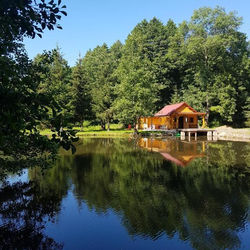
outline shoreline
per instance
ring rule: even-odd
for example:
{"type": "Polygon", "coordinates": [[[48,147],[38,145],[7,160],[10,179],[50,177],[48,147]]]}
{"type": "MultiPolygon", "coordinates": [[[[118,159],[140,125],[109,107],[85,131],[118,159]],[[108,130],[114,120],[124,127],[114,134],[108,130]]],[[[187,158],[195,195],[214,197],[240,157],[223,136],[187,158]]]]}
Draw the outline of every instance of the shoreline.
{"type": "MultiPolygon", "coordinates": [[[[218,140],[222,140],[245,142],[250,142],[250,128],[238,129],[234,129],[230,127],[222,126],[224,127],[213,128],[217,131],[218,135],[218,140]]],[[[92,137],[96,138],[113,137],[130,137],[133,133],[133,129],[132,131],[128,130],[124,130],[118,131],[120,130],[116,131],[85,131],[87,132],[82,131],[77,132],[76,135],[77,136],[81,138],[84,137],[92,137]]],[[[47,130],[45,130],[40,132],[41,135],[51,136],[52,132],[47,130]]],[[[153,133],[148,135],[148,137],[154,137],[162,133],[157,131],[153,133]]],[[[170,136],[166,136],[162,135],[159,137],[163,138],[167,138],[170,136]]],[[[143,135],[143,131],[139,131],[139,135],[143,135]]]]}

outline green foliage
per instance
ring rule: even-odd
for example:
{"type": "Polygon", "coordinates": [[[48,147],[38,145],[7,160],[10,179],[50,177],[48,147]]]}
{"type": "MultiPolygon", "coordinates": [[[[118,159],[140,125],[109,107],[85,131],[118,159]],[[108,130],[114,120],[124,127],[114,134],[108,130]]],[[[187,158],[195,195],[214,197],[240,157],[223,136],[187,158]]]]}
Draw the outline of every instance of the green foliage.
{"type": "MultiPolygon", "coordinates": [[[[61,52],[58,47],[49,52],[45,51],[41,54],[37,55],[34,60],[34,64],[38,67],[39,71],[37,72],[40,78],[40,83],[38,87],[38,92],[43,94],[47,96],[56,103],[58,107],[57,111],[57,115],[61,115],[61,126],[65,126],[72,120],[73,116],[72,96],[73,96],[72,90],[71,75],[71,70],[66,61],[63,57],[61,52]]],[[[52,110],[51,115],[52,117],[52,110]]]]}
{"type": "Polygon", "coordinates": [[[39,135],[38,127],[45,123],[47,127],[52,128],[54,132],[53,141],[61,143],[64,147],[74,149],[73,145],[68,139],[76,140],[74,131],[70,129],[64,131],[62,127],[70,123],[78,122],[82,124],[85,119],[101,124],[103,129],[113,121],[118,121],[124,124],[135,124],[139,117],[151,115],[164,105],[173,102],[185,101],[198,110],[206,112],[208,121],[212,124],[229,124],[235,126],[249,125],[250,61],[249,43],[245,34],[238,31],[243,20],[234,13],[228,13],[222,8],[202,8],[195,11],[190,21],[184,21],[178,27],[170,19],[165,26],[156,17],[149,21],[143,20],[132,31],[123,45],[118,41],[110,47],[105,44],[87,52],[84,58],[80,58],[74,68],[70,68],[58,48],[37,56],[34,63],[28,60],[22,43],[23,37],[31,37],[40,36],[45,29],[51,30],[58,27],[58,21],[66,13],[60,1],[29,1],[0,0],[0,140],[0,154],[2,159],[11,156],[13,160],[19,158],[22,154],[37,156],[49,151],[54,151],[55,144],[39,135]]]}
{"type": "Polygon", "coordinates": [[[73,67],[72,74],[72,78],[73,90],[72,88],[73,96],[72,104],[74,111],[74,121],[80,122],[81,126],[83,126],[84,121],[92,118],[93,114],[92,115],[91,102],[90,87],[85,77],[84,69],[82,64],[82,60],[80,57],[77,62],[75,67],[73,67]]]}
{"type": "Polygon", "coordinates": [[[61,18],[61,14],[66,15],[64,10],[65,6],[61,6],[61,1],[56,2],[52,0],[48,3],[35,1],[9,1],[1,0],[0,3],[0,118],[0,162],[3,163],[3,170],[8,162],[10,165],[10,169],[20,169],[18,165],[24,166],[23,162],[28,159],[32,162],[39,162],[39,157],[47,159],[47,152],[56,153],[56,144],[47,138],[40,135],[37,129],[42,120],[48,120],[49,116],[49,110],[54,110],[54,115],[51,124],[55,132],[55,139],[59,138],[59,144],[68,144],[75,150],[70,140],[71,136],[67,132],[63,133],[62,125],[57,121],[61,120],[60,114],[56,116],[56,111],[60,109],[61,102],[58,104],[54,95],[50,95],[44,91],[39,91],[41,79],[40,71],[46,70],[39,65],[35,65],[29,60],[21,43],[24,37],[29,37],[33,38],[37,35],[41,37],[43,30],[47,28],[50,30],[58,26],[57,21],[61,18]]]}
{"type": "Polygon", "coordinates": [[[91,98],[91,107],[96,119],[102,126],[104,129],[107,122],[109,128],[109,124],[113,118],[113,104],[115,97],[114,88],[117,83],[117,78],[114,74],[115,70],[119,64],[121,53],[122,44],[118,41],[114,44],[109,49],[105,43],[101,46],[97,46],[93,51],[88,51],[83,60],[82,61],[82,66],[84,70],[83,74],[89,89],[90,94],[91,98]]]}
{"type": "Polygon", "coordinates": [[[27,37],[35,38],[36,35],[42,38],[42,34],[45,29],[53,30],[55,27],[61,29],[61,27],[58,23],[62,16],[67,14],[64,9],[66,6],[61,4],[61,0],[60,1],[52,0],[47,3],[43,0],[39,1],[27,0],[15,1],[17,0],[0,0],[0,44],[4,43],[5,45],[11,42],[18,40],[22,40],[22,37],[26,36],[27,37]]]}
{"type": "Polygon", "coordinates": [[[247,96],[247,91],[249,88],[249,71],[245,65],[249,63],[249,51],[247,47],[246,36],[238,30],[242,20],[232,13],[227,14],[224,9],[218,7],[214,9],[208,8],[202,8],[196,11],[188,24],[187,36],[180,40],[181,44],[180,49],[178,53],[183,60],[185,67],[183,83],[177,90],[179,93],[173,96],[173,99],[184,100],[199,110],[207,112],[207,121],[211,113],[212,121],[217,119],[220,123],[243,126],[245,119],[244,112],[247,96]]]}
{"type": "Polygon", "coordinates": [[[134,57],[128,59],[125,55],[125,57],[121,59],[121,63],[118,68],[117,73],[120,79],[120,83],[116,87],[117,98],[115,104],[116,116],[119,120],[121,122],[125,124],[131,124],[135,125],[140,117],[152,114],[155,108],[155,104],[158,100],[159,86],[156,82],[156,77],[151,69],[151,65],[148,59],[142,59],[134,57]]]}
{"type": "MultiPolygon", "coordinates": [[[[119,67],[124,67],[124,70],[128,70],[128,66],[126,64],[134,60],[140,60],[145,61],[146,64],[150,64],[150,69],[145,69],[150,71],[152,75],[154,75],[155,80],[151,83],[154,85],[154,83],[158,85],[156,88],[160,90],[158,94],[159,96],[157,101],[155,104],[157,109],[161,108],[164,105],[170,101],[169,94],[171,93],[171,89],[169,77],[169,70],[166,66],[166,55],[168,50],[170,37],[175,33],[176,27],[173,21],[169,20],[169,21],[165,27],[158,19],[154,18],[148,22],[149,21],[144,20],[138,24],[136,26],[129,35],[125,43],[121,65],[119,67]]],[[[140,67],[144,68],[143,62],[140,67]]],[[[137,64],[137,69],[139,66],[137,64]]]]}
{"type": "Polygon", "coordinates": [[[28,59],[22,47],[20,46],[18,51],[14,58],[5,57],[1,57],[1,61],[0,74],[0,117],[1,115],[0,124],[0,151],[4,151],[4,154],[11,155],[16,158],[23,154],[31,154],[38,149],[45,150],[45,141],[41,141],[41,145],[39,146],[40,137],[36,127],[39,123],[39,121],[47,116],[47,104],[51,102],[48,97],[37,91],[39,80],[36,74],[36,69],[28,59]]]}
{"type": "Polygon", "coordinates": [[[249,55],[249,44],[246,39],[246,35],[238,31],[242,21],[234,12],[226,13],[224,9],[220,7],[213,8],[201,8],[195,11],[190,21],[184,21],[177,27],[171,19],[164,26],[156,17],[149,21],[145,20],[136,25],[127,38],[123,47],[119,43],[112,45],[117,47],[116,56],[112,56],[112,46],[110,50],[106,45],[98,46],[92,51],[87,52],[83,60],[83,75],[90,87],[92,110],[96,118],[103,126],[114,118],[125,124],[132,123],[142,115],[150,115],[167,104],[185,101],[199,111],[207,113],[206,121],[212,124],[227,124],[240,127],[244,125],[249,113],[248,100],[250,84],[249,55]]]}

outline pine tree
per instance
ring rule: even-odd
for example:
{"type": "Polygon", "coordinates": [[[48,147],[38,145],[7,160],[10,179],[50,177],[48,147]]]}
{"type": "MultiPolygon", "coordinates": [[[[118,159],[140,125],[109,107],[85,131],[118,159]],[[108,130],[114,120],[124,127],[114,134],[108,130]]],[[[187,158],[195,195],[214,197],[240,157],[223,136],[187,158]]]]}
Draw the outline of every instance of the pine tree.
{"type": "Polygon", "coordinates": [[[72,105],[74,109],[74,121],[80,122],[81,129],[82,131],[83,122],[84,120],[88,120],[92,118],[91,99],[90,92],[90,88],[87,82],[86,77],[82,63],[83,58],[79,58],[75,66],[72,71],[72,94],[73,98],[72,101],[72,105]]]}

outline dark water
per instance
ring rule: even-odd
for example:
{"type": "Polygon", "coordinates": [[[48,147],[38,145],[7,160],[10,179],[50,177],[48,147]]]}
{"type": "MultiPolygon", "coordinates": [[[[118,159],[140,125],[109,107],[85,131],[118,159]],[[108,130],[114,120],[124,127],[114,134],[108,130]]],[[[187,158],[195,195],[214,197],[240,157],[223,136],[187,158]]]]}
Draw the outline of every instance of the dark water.
{"type": "Polygon", "coordinates": [[[0,248],[11,249],[11,247],[18,249],[55,249],[59,248],[70,249],[250,249],[250,219],[249,215],[250,201],[250,143],[236,142],[182,142],[178,140],[161,140],[141,139],[138,143],[128,139],[82,139],[77,146],[77,153],[73,156],[68,152],[61,150],[59,159],[54,166],[43,173],[39,168],[35,167],[25,170],[21,176],[10,175],[7,182],[1,183],[0,194],[0,248]]]}

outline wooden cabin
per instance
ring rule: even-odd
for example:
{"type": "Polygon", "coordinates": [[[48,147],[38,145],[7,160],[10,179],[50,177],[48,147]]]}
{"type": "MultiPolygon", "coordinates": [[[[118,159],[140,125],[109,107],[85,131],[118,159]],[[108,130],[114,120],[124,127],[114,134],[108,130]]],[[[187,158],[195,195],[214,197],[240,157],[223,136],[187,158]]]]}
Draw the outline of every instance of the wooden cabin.
{"type": "Polygon", "coordinates": [[[169,105],[167,105],[153,116],[143,117],[142,116],[139,120],[138,128],[141,129],[165,129],[169,130],[175,129],[179,129],[198,128],[198,118],[201,117],[202,119],[202,127],[205,127],[205,113],[198,112],[186,103],[182,102],[180,103],[169,105]]]}

